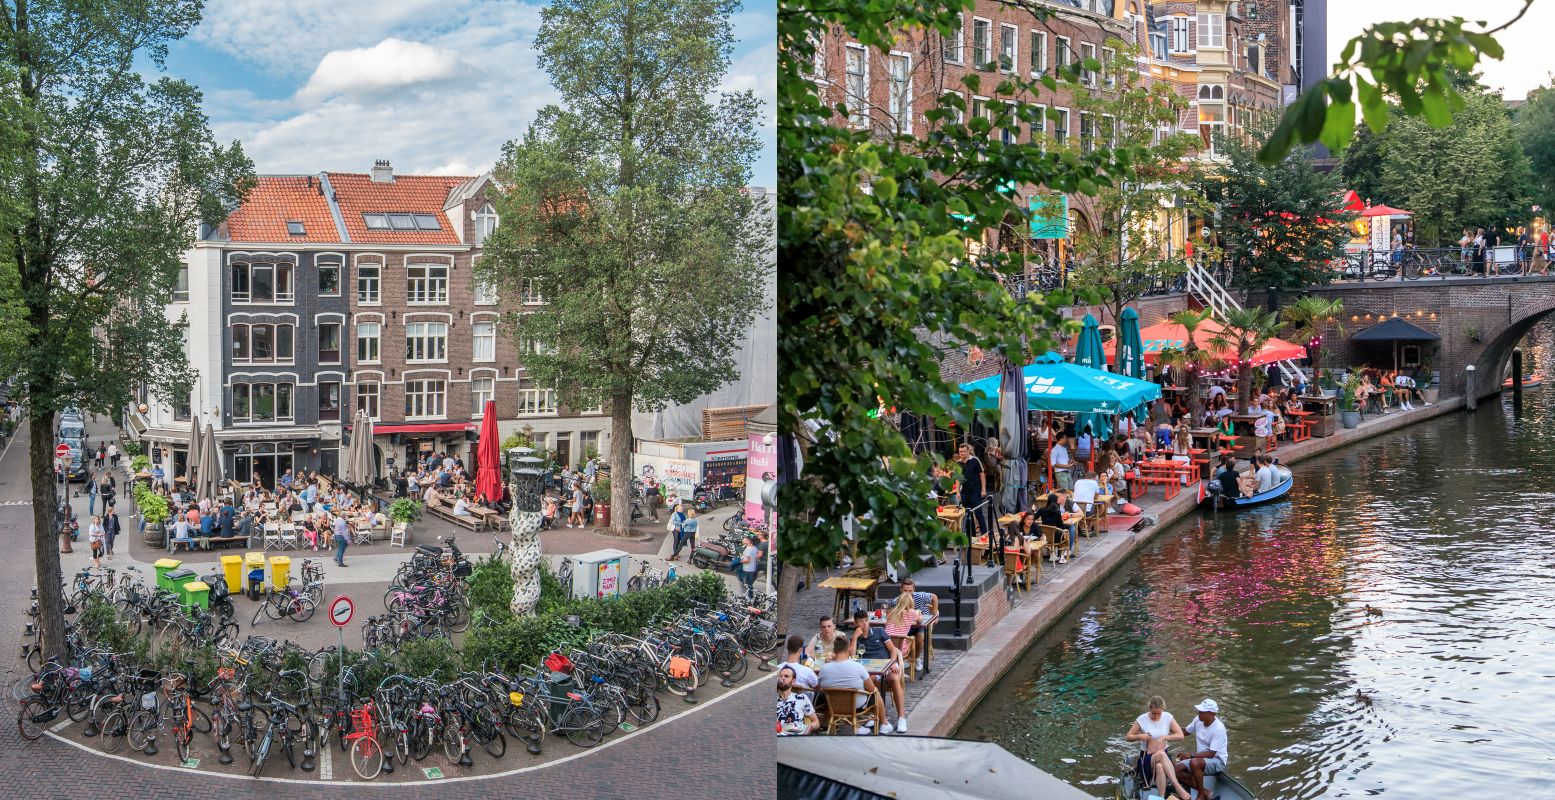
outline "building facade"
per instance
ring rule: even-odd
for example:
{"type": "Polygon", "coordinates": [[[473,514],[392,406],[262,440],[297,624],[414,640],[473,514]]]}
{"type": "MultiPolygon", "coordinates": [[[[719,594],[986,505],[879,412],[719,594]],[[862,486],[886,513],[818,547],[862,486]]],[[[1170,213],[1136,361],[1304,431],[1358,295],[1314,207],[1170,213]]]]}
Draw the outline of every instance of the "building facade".
{"type": "Polygon", "coordinates": [[[187,440],[194,415],[215,428],[226,476],[272,486],[286,470],[311,469],[334,475],[356,411],[365,411],[375,420],[374,441],[380,472],[426,453],[451,453],[473,467],[475,437],[488,399],[495,402],[501,436],[524,432],[566,464],[576,464],[587,447],[607,447],[610,420],[596,409],[559,408],[553,390],[533,384],[522,365],[521,345],[505,330],[504,317],[544,303],[537,286],[516,298],[502,298],[473,279],[483,240],[500,222],[488,198],[492,177],[395,175],[389,162],[379,161],[370,172],[261,177],[244,203],[219,226],[205,230],[186,257],[187,275],[167,313],[170,323],[185,319],[186,352],[199,377],[189,399],[165,404],[143,395],[128,417],[132,435],[150,442],[170,478],[187,473],[187,440]]]}

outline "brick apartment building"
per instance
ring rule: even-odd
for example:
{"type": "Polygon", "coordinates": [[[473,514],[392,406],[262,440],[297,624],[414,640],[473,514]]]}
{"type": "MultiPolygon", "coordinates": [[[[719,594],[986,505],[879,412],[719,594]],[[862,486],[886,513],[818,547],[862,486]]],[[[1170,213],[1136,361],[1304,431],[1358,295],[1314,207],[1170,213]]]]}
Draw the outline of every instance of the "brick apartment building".
{"type": "Polygon", "coordinates": [[[544,303],[537,286],[514,298],[500,297],[474,280],[472,265],[480,258],[482,241],[499,223],[487,196],[492,177],[395,175],[389,162],[379,161],[369,173],[322,172],[315,175],[261,177],[248,199],[219,226],[206,229],[186,257],[187,273],[167,314],[171,322],[187,314],[186,348],[199,377],[188,401],[163,405],[143,395],[128,417],[132,433],[166,454],[169,476],[185,474],[190,416],[215,425],[227,476],[273,484],[287,469],[313,468],[333,475],[355,411],[366,410],[375,420],[374,444],[381,473],[391,457],[401,466],[420,452],[448,452],[471,461],[485,400],[495,400],[502,436],[524,429],[567,464],[576,463],[586,447],[606,448],[610,420],[598,410],[558,408],[553,389],[534,385],[523,369],[521,346],[505,329],[502,316],[544,303]]]}
{"type": "MultiPolygon", "coordinates": [[[[978,0],[972,11],[963,14],[960,29],[948,35],[919,31],[904,32],[889,52],[868,49],[833,29],[820,40],[814,69],[827,105],[847,105],[849,123],[880,135],[925,135],[929,124],[924,115],[947,92],[961,93],[969,113],[991,115],[990,98],[968,91],[961,78],[974,73],[991,89],[1004,74],[1035,78],[1080,59],[1096,58],[1108,65],[1123,46],[1138,47],[1137,68],[1145,82],[1166,81],[1188,102],[1174,130],[1198,134],[1205,144],[1197,157],[1213,161],[1212,135],[1222,129],[1241,135],[1284,107],[1301,83],[1292,37],[1302,29],[1303,7],[1323,7],[1323,0],[1206,0],[1152,3],[1141,0],[1033,0],[1054,12],[1044,21],[1018,5],[990,0],[978,0]]],[[[1107,92],[1115,80],[1106,73],[1085,75],[1085,88],[1042,89],[1018,98],[1047,112],[1041,127],[993,132],[1007,141],[1052,142],[1085,146],[1108,138],[1111,122],[1080,111],[1074,92],[1107,92]]],[[[1085,196],[1068,197],[1069,230],[1094,230],[1093,207],[1085,196]]],[[[1048,260],[1061,256],[1064,241],[1034,241],[1035,255],[1048,260]]],[[[1197,224],[1169,227],[1179,247],[1197,224]]],[[[1018,188],[1027,203],[1047,193],[1040,186],[1018,188]]],[[[998,246],[996,233],[990,233],[989,246],[998,246]]],[[[1308,15],[1321,25],[1322,13],[1308,15]]]]}

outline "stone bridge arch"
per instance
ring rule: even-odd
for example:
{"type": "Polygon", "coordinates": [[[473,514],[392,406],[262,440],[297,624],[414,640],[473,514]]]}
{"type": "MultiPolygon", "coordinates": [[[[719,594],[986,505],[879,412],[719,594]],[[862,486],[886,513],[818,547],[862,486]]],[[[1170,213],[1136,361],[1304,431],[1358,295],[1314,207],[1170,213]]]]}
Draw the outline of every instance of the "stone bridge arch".
{"type": "MultiPolygon", "coordinates": [[[[1389,317],[1398,316],[1442,337],[1435,362],[1443,398],[1465,394],[1467,365],[1475,365],[1477,395],[1485,396],[1499,391],[1501,376],[1517,343],[1540,321],[1555,311],[1555,276],[1509,276],[1491,278],[1423,278],[1419,280],[1372,283],[1345,283],[1306,288],[1305,292],[1344,300],[1346,309],[1341,322],[1347,334],[1341,337],[1333,327],[1324,332],[1324,347],[1338,365],[1352,363],[1357,354],[1347,337],[1389,317]]],[[[1280,292],[1279,305],[1293,303],[1303,292],[1280,292]]]]}

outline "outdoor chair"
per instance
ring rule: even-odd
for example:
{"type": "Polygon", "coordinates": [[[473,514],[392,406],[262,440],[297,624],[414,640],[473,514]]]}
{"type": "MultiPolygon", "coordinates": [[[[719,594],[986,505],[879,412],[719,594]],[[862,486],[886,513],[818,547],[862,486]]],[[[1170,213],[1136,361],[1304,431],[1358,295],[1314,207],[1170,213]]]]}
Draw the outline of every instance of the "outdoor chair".
{"type": "Polygon", "coordinates": [[[279,524],[274,522],[264,522],[263,532],[262,549],[282,549],[282,542],[279,524]]]}
{"type": "Polygon", "coordinates": [[[402,547],[407,546],[407,535],[408,523],[400,522],[394,524],[390,537],[389,545],[392,547],[402,547]]]}
{"type": "Polygon", "coordinates": [[[355,545],[370,545],[374,543],[370,525],[361,524],[351,526],[354,534],[352,544],[355,545]]]}
{"type": "Polygon", "coordinates": [[[839,725],[847,725],[856,733],[865,722],[874,722],[873,734],[881,734],[880,728],[883,715],[883,701],[878,692],[871,694],[858,689],[841,689],[821,689],[820,691],[825,698],[828,715],[826,730],[827,734],[834,734],[839,725]],[[868,699],[863,708],[856,708],[858,695],[863,695],[868,699]]]}
{"type": "Polygon", "coordinates": [[[1068,536],[1068,531],[1062,528],[1046,525],[1038,525],[1039,530],[1045,541],[1047,548],[1056,556],[1065,556],[1069,555],[1068,536]]]}
{"type": "Polygon", "coordinates": [[[1003,572],[1006,584],[1011,585],[1023,591],[1029,591],[1031,582],[1026,575],[1028,564],[1025,563],[1025,556],[1022,548],[1006,547],[1004,551],[1004,557],[1003,572]]]}

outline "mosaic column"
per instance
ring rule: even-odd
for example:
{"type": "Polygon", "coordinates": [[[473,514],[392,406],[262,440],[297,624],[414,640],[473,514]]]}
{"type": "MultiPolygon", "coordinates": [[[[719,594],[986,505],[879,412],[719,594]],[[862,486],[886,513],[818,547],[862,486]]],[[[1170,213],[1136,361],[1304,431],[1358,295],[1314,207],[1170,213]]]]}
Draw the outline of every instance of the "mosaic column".
{"type": "Polygon", "coordinates": [[[542,555],[539,531],[542,522],[541,501],[543,490],[543,462],[534,456],[534,449],[516,446],[507,452],[510,478],[509,493],[512,500],[510,519],[512,559],[510,569],[515,584],[511,610],[516,617],[533,614],[541,593],[540,566],[542,555]]]}

